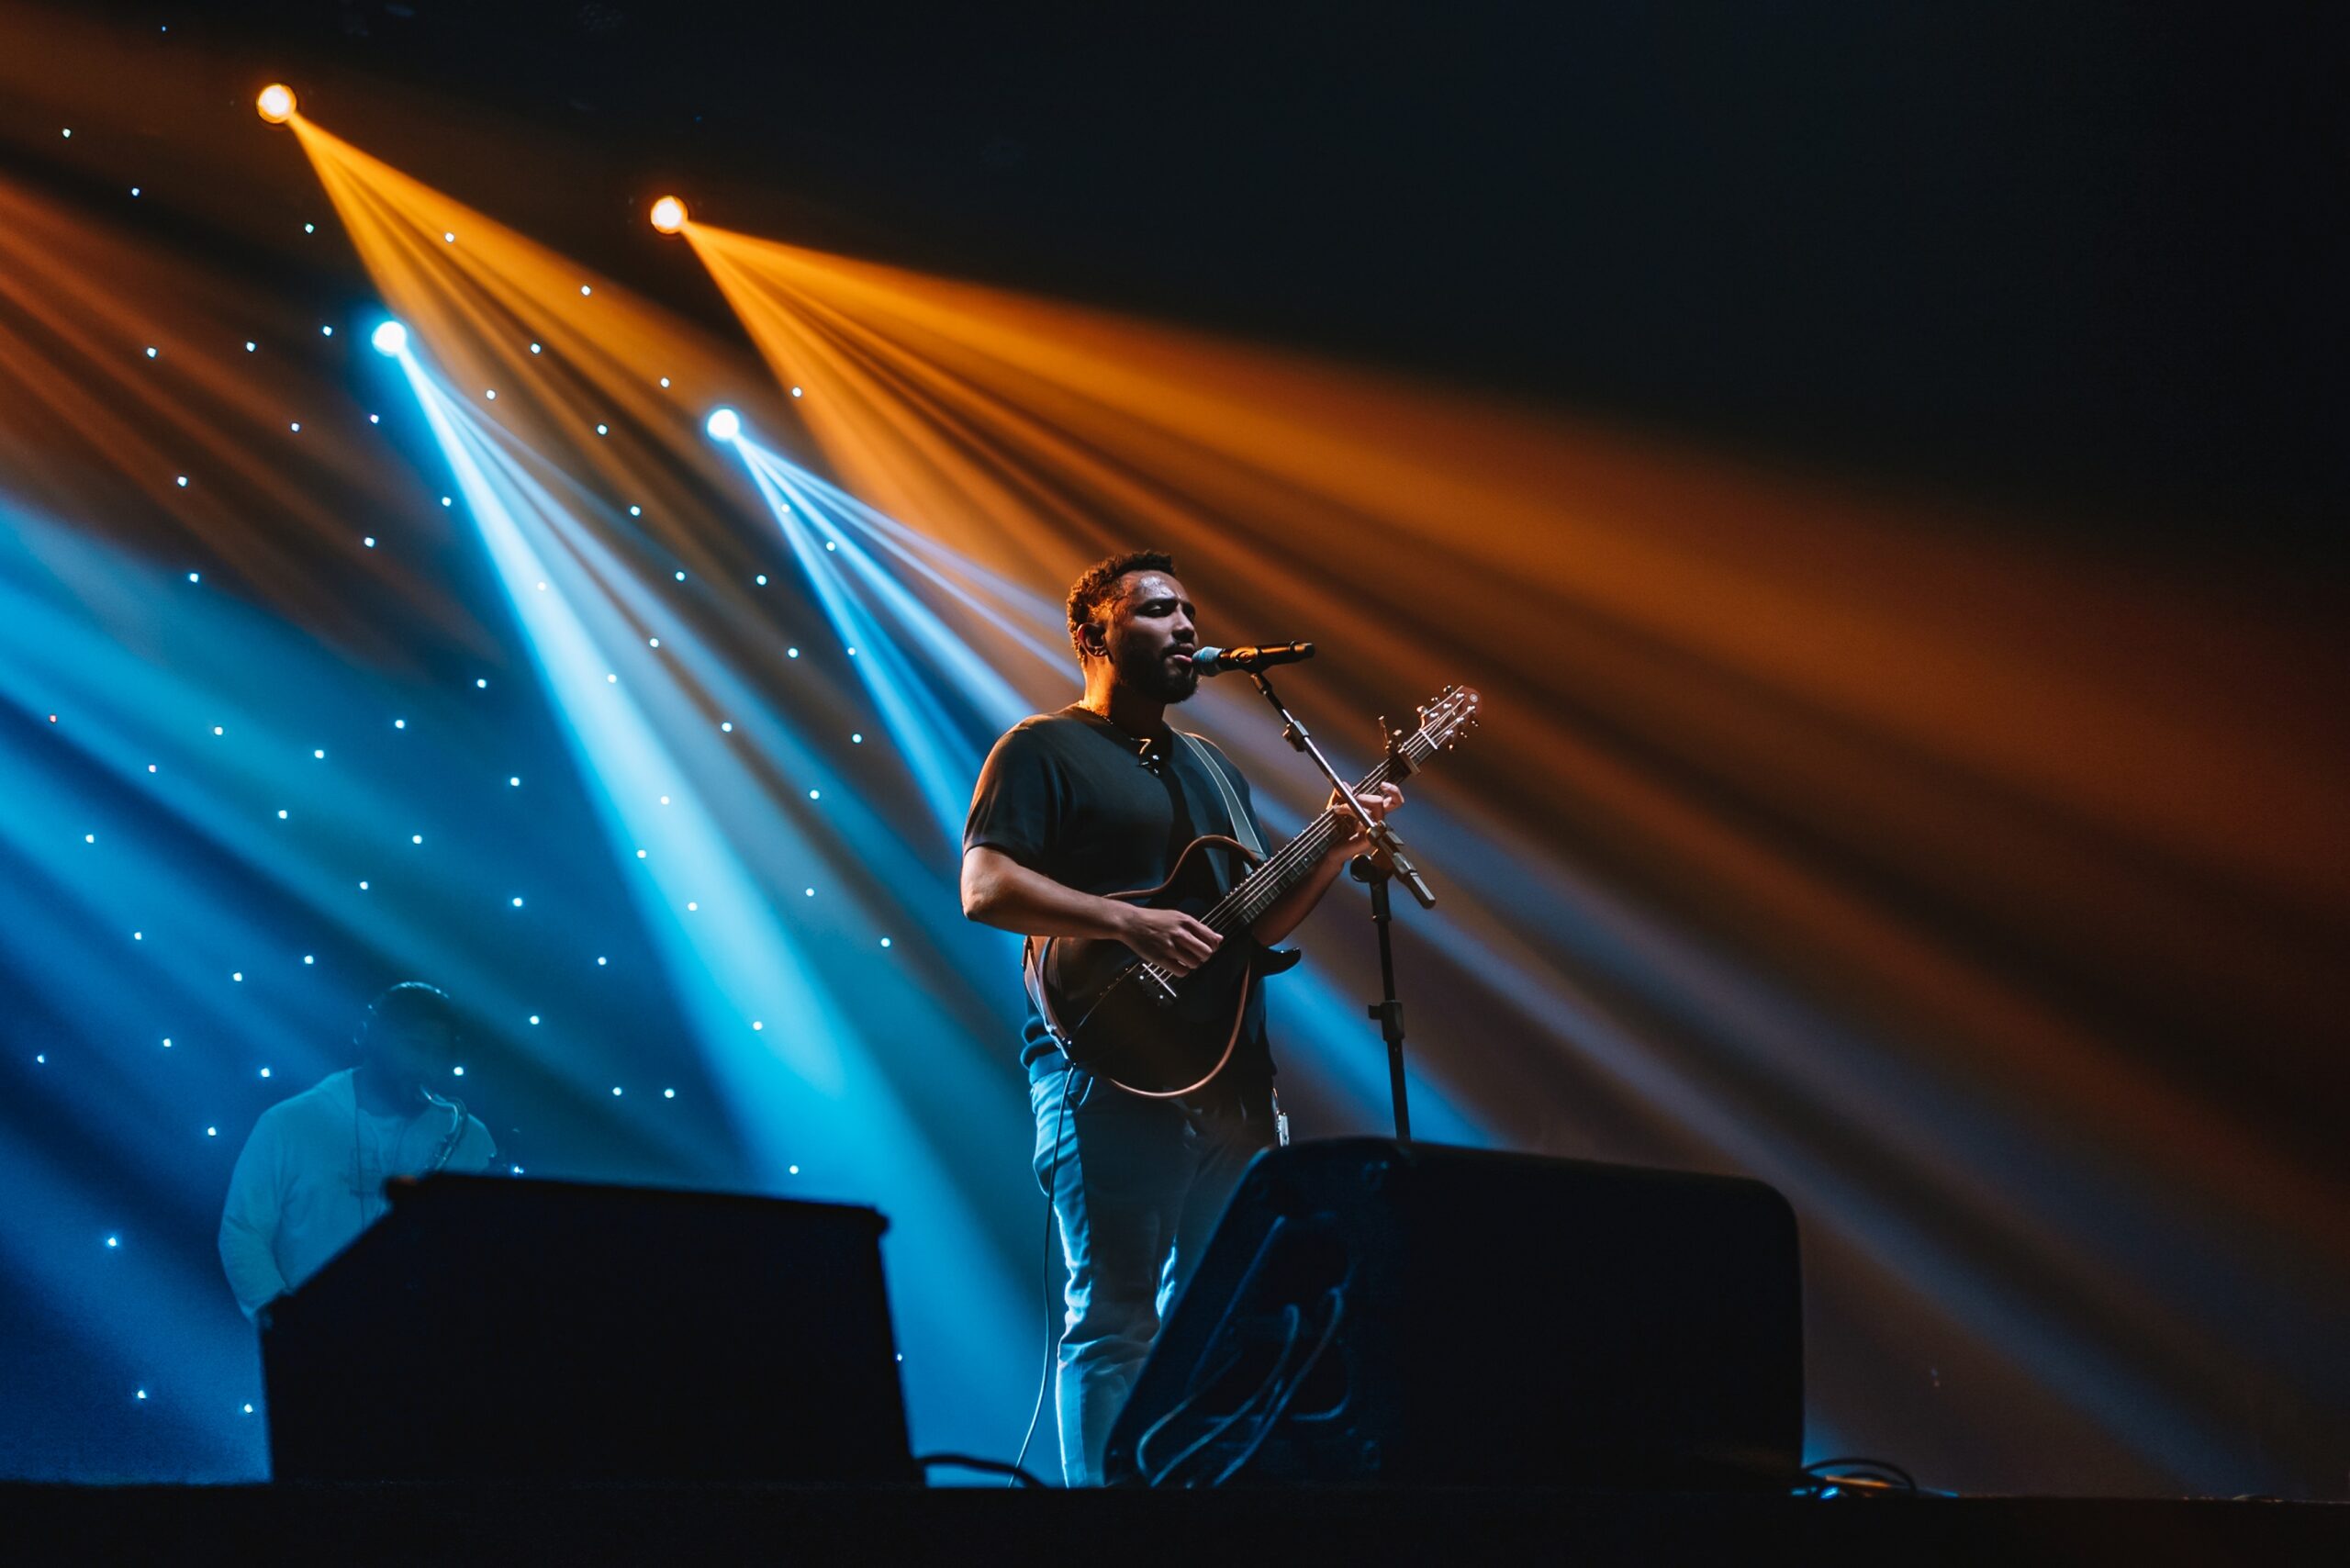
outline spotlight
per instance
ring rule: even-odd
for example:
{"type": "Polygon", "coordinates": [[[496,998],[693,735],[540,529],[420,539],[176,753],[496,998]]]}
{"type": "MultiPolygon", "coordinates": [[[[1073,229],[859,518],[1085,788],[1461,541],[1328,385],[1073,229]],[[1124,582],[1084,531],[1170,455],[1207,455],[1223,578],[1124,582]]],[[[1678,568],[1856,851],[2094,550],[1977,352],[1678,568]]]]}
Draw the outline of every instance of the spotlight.
{"type": "Polygon", "coordinates": [[[737,412],[731,408],[722,407],[713,411],[708,418],[706,428],[711,438],[722,442],[734,441],[741,433],[742,422],[737,412]]]}
{"type": "Polygon", "coordinates": [[[375,330],[371,338],[372,344],[376,351],[384,355],[395,357],[402,353],[407,346],[408,334],[404,325],[396,319],[386,319],[375,330]]]}
{"type": "Polygon", "coordinates": [[[677,196],[663,196],[654,204],[650,212],[650,221],[655,229],[663,234],[674,234],[680,230],[687,221],[688,214],[685,204],[677,196]]]}
{"type": "Polygon", "coordinates": [[[292,89],[282,84],[272,84],[262,91],[256,100],[257,112],[266,122],[281,125],[296,113],[297,99],[292,89]]]}

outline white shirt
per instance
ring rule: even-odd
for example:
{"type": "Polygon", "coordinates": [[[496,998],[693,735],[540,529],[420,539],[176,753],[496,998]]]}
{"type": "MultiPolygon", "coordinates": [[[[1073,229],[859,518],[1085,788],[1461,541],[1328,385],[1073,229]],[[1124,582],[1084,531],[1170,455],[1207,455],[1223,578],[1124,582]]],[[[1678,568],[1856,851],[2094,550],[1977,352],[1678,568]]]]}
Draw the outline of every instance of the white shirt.
{"type": "Polygon", "coordinates": [[[496,1145],[484,1123],[467,1114],[459,1131],[453,1108],[431,1105],[411,1115],[380,1115],[360,1109],[356,1095],[356,1070],[344,1070],[263,1113],[234,1166],[218,1241],[224,1267],[243,1312],[251,1319],[264,1304],[299,1285],[388,1210],[382,1185],[392,1175],[420,1175],[432,1169],[445,1141],[456,1132],[456,1146],[442,1169],[469,1172],[484,1171],[496,1159],[496,1145]]]}

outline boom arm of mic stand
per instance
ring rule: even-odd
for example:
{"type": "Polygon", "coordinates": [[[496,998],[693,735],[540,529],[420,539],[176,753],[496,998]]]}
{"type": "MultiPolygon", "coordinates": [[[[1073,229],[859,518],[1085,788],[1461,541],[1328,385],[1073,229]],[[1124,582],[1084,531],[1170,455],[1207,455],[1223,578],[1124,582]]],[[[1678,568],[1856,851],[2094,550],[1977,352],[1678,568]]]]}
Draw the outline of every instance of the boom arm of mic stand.
{"type": "Polygon", "coordinates": [[[1437,899],[1411,860],[1401,841],[1383,823],[1373,821],[1359,807],[1352,790],[1315,745],[1307,728],[1286,708],[1262,669],[1249,672],[1256,685],[1284,722],[1283,737],[1296,749],[1308,756],[1331,782],[1337,798],[1367,830],[1373,854],[1424,907],[1432,907],[1437,899]]]}
{"type": "Polygon", "coordinates": [[[1382,824],[1375,824],[1372,837],[1374,856],[1424,908],[1433,907],[1437,898],[1407,855],[1399,837],[1382,824]]]}

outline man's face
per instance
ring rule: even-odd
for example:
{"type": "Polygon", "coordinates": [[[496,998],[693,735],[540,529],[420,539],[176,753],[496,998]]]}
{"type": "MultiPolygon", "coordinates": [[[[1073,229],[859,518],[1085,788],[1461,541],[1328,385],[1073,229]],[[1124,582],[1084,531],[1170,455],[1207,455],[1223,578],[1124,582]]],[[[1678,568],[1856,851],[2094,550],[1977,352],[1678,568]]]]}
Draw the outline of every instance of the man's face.
{"type": "Polygon", "coordinates": [[[386,1081],[405,1092],[450,1076],[455,1056],[454,1034],[447,1024],[434,1020],[392,1024],[379,1022],[370,1027],[367,1041],[368,1053],[386,1081]]]}
{"type": "Polygon", "coordinates": [[[1105,605],[1101,619],[1105,649],[1121,683],[1160,702],[1180,702],[1192,695],[1200,679],[1188,656],[1197,644],[1193,606],[1184,587],[1169,574],[1152,569],[1130,573],[1120,579],[1118,595],[1105,605]]]}

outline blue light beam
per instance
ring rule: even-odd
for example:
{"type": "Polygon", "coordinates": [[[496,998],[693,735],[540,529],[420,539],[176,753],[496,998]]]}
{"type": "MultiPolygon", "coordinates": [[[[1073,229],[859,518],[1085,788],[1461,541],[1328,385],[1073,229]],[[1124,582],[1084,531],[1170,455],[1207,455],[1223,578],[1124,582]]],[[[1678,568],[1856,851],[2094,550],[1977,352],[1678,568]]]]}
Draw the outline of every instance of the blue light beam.
{"type": "Polygon", "coordinates": [[[509,447],[509,441],[407,353],[397,360],[452,472],[514,614],[655,949],[763,1181],[775,1191],[828,1192],[879,1207],[891,1217],[898,1279],[922,1282],[893,1296],[923,1367],[907,1379],[915,1412],[999,1412],[1019,1399],[1023,1375],[1001,1352],[1034,1334],[1032,1294],[985,1243],[987,1230],[880,1064],[899,1040],[867,1036],[812,951],[822,915],[787,926],[778,909],[814,907],[755,877],[725,831],[728,820],[755,824],[771,859],[795,847],[818,852],[792,818],[775,809],[706,724],[666,726],[661,715],[694,711],[678,670],[648,652],[624,609],[587,570],[576,543],[592,533],[509,447]]]}

